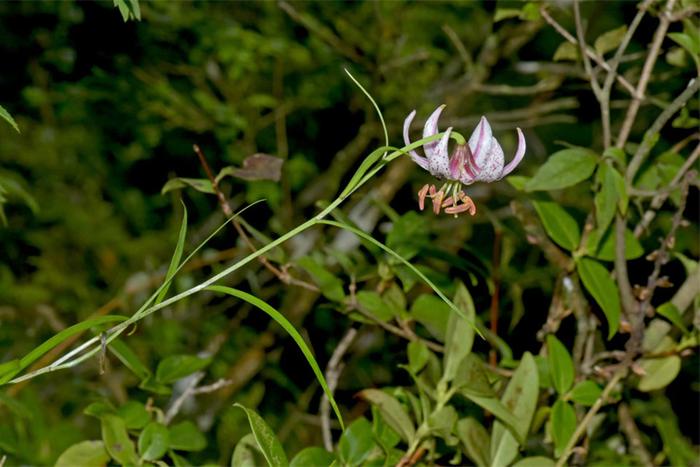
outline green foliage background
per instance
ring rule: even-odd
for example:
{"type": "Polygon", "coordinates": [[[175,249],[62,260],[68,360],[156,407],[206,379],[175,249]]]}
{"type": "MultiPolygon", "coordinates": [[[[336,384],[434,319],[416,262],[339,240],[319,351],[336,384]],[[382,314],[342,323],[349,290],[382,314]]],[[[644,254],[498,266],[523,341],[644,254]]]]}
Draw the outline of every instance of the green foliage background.
{"type": "MultiPolygon", "coordinates": [[[[22,131],[0,125],[0,204],[7,221],[0,231],[0,363],[23,356],[60,330],[98,314],[130,315],[161,282],[176,243],[183,197],[189,214],[188,252],[224,221],[215,197],[192,189],[160,193],[170,177],[205,177],[191,145],[201,146],[214,170],[239,165],[253,153],[267,153],[285,159],[281,182],[226,179],[221,185],[235,210],[264,197],[265,201],[244,214],[257,247],[304,221],[338,194],[364,156],[383,143],[382,129],[372,107],[342,71],[347,67],[370,91],[383,111],[392,144],[399,145],[402,120],[415,107],[421,121],[441,102],[448,105],[440,127],[453,126],[467,137],[482,114],[488,117],[509,159],[516,150],[515,126],[524,129],[529,150],[516,175],[531,177],[552,153],[572,145],[590,148],[595,157],[586,181],[546,195],[522,190],[523,179],[470,187],[479,214],[455,219],[416,211],[416,192],[430,178],[407,159],[391,165],[338,212],[413,262],[452,297],[466,283],[480,321],[487,324],[494,291],[500,296],[499,341],[476,338],[473,351],[484,364],[492,347],[498,348],[499,368],[510,372],[526,352],[541,356],[546,334],[557,333],[571,353],[578,331],[576,317],[556,318],[556,328],[547,327],[557,297],[562,298],[562,273],[550,257],[529,243],[538,214],[560,251],[573,250],[546,225],[549,200],[574,222],[577,236],[595,204],[592,172],[602,153],[600,116],[580,61],[565,58],[561,38],[531,4],[509,18],[517,3],[296,2],[142,2],[141,21],[124,21],[110,3],[22,2],[0,4],[0,101],[22,131]],[[493,265],[494,242],[501,242],[497,263],[493,265]]],[[[368,388],[412,386],[415,382],[399,365],[426,349],[406,348],[412,335],[445,344],[449,309],[399,263],[348,234],[324,227],[303,235],[268,255],[272,262],[302,282],[320,285],[320,292],[285,283],[256,261],[228,277],[225,284],[247,290],[278,309],[302,332],[323,368],[349,326],[361,329],[348,355],[336,394],[349,422],[362,415],[376,423],[382,417],[354,394],[368,388]]],[[[303,447],[322,445],[317,415],[321,392],[295,343],[277,324],[242,302],[202,292],[148,317],[122,339],[152,374],[173,368],[205,369],[203,384],[226,378],[231,384],[185,403],[174,422],[203,434],[197,449],[184,449],[190,462],[228,464],[234,447],[249,431],[245,414],[234,401],[255,409],[276,433],[290,458],[303,447]]],[[[104,363],[95,358],[77,367],[1,389],[0,451],[11,463],[48,464],[75,442],[104,438],[107,403],[123,417],[144,412],[141,404],[166,410],[175,379],[163,377],[149,387],[110,353],[104,363]]],[[[657,464],[682,464],[697,455],[698,358],[685,357],[676,377],[653,392],[640,391],[634,379],[616,390],[618,400],[626,401],[657,464]]],[[[630,155],[659,112],[698,74],[692,54],[668,39],[648,90],[651,96],[634,123],[630,155]]],[[[656,190],[673,177],[687,156],[673,146],[697,129],[697,105],[690,105],[662,136],[637,179],[639,189],[656,190]]],[[[190,288],[250,252],[233,228],[224,230],[173,283],[175,293],[190,288]]],[[[698,255],[697,188],[691,187],[685,214],[690,222],[675,235],[674,256],[664,271],[676,287],[659,291],[654,306],[666,303],[695,266],[698,255]]],[[[589,460],[604,463],[637,462],[629,442],[618,433],[614,409],[591,440],[589,460]]],[[[670,229],[680,195],[675,193],[644,236],[629,264],[632,283],[645,283],[652,267],[644,258],[670,229]]],[[[634,2],[594,2],[583,4],[589,41],[628,22],[637,10],[634,2]]],[[[572,384],[540,381],[540,429],[528,454],[553,457],[551,428],[543,428],[556,392],[563,397],[572,384]]],[[[618,334],[608,341],[609,317],[593,292],[589,299],[597,352],[624,348],[625,336],[618,334]]],[[[622,75],[636,78],[657,20],[650,14],[627,50],[632,56],[622,75]]],[[[669,334],[675,343],[698,337],[689,312],[669,334]]],[[[431,463],[451,460],[451,437],[439,433],[431,463]]],[[[485,421],[483,410],[464,399],[456,405],[460,413],[485,421]]],[[[612,101],[614,127],[624,118],[619,102],[629,97],[617,88],[612,101]]],[[[339,447],[344,464],[366,461],[362,453],[347,453],[347,439],[339,447]]],[[[569,9],[551,9],[570,31],[575,30],[569,9]]],[[[630,210],[639,216],[648,201],[642,197],[630,200],[630,210]]],[[[577,382],[589,378],[604,387],[607,379],[577,372],[577,382]]],[[[676,21],[669,30],[680,35],[690,27],[676,21]]],[[[357,421],[353,433],[361,439],[367,428],[357,421]]],[[[126,424],[134,437],[146,423],[126,424]]],[[[577,405],[574,421],[581,420],[585,405],[577,405]]],[[[473,462],[468,448],[458,460],[473,462]]],[[[491,381],[500,392],[506,382],[491,381]]]]}

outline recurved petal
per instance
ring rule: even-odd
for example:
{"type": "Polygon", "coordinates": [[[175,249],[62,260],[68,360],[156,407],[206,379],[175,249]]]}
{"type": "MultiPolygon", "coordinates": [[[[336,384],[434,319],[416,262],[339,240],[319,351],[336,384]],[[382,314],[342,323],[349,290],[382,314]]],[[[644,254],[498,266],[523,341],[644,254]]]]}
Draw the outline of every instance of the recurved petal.
{"type": "MultiPolygon", "coordinates": [[[[407,117],[404,122],[403,131],[403,136],[405,145],[407,146],[411,143],[409,138],[409,134],[410,126],[416,114],[414,109],[407,117]]],[[[416,151],[410,149],[409,154],[412,160],[425,170],[428,170],[428,160],[424,157],[420,156],[416,151]]]]}
{"type": "MultiPolygon", "coordinates": [[[[445,107],[444,103],[438,107],[429,117],[426,122],[423,131],[423,138],[435,135],[439,132],[438,127],[438,121],[440,116],[442,112],[445,107]]],[[[424,150],[429,161],[432,155],[432,154],[436,149],[439,143],[438,141],[428,143],[424,144],[424,150]]]]}
{"type": "Polygon", "coordinates": [[[479,123],[470,137],[468,142],[478,168],[481,168],[484,162],[486,152],[489,148],[490,142],[492,138],[492,130],[486,117],[482,116],[479,123]]]}
{"type": "Polygon", "coordinates": [[[492,182],[498,180],[502,177],[504,162],[504,153],[502,148],[495,138],[491,138],[490,142],[484,152],[484,158],[481,169],[478,173],[476,178],[481,181],[488,182],[492,182]]]}
{"type": "Polygon", "coordinates": [[[526,149],[526,144],[525,139],[523,133],[520,128],[517,128],[518,138],[518,146],[514,157],[512,161],[505,167],[501,176],[502,178],[510,173],[517,167],[524,157],[526,149]]]}
{"type": "Polygon", "coordinates": [[[434,149],[430,152],[426,151],[428,159],[429,171],[434,175],[445,178],[450,178],[450,171],[448,149],[448,145],[452,127],[450,127],[445,132],[434,149]]]}

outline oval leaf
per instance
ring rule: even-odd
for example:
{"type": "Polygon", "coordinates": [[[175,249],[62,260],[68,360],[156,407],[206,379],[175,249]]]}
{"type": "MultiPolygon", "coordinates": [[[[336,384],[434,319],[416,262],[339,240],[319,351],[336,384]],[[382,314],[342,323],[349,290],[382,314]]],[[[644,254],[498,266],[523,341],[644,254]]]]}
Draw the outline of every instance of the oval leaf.
{"type": "Polygon", "coordinates": [[[568,403],[560,399],[557,400],[552,408],[551,419],[552,436],[554,440],[555,450],[555,456],[559,457],[562,453],[566,445],[576,429],[576,415],[573,407],[568,403]]]}
{"type": "Polygon", "coordinates": [[[343,433],[338,444],[338,454],[340,459],[344,465],[352,466],[361,465],[375,447],[374,436],[372,430],[372,426],[368,420],[363,417],[360,417],[348,426],[348,427],[343,433]]]}
{"type": "Polygon", "coordinates": [[[593,152],[584,148],[569,148],[557,152],[550,156],[547,160],[538,170],[532,178],[525,184],[525,191],[556,190],[572,186],[590,177],[595,169],[598,159],[597,155],[593,152]]]}
{"type": "Polygon", "coordinates": [[[458,420],[456,432],[459,438],[465,447],[468,456],[475,462],[478,467],[487,467],[489,464],[489,445],[490,441],[487,431],[478,421],[471,417],[458,420]]]}
{"type": "Polygon", "coordinates": [[[463,312],[466,319],[461,315],[450,309],[450,315],[446,335],[443,363],[444,368],[442,380],[445,382],[451,382],[455,377],[460,364],[470,352],[474,341],[474,328],[470,323],[475,321],[475,310],[471,295],[463,283],[458,283],[454,302],[463,312]]]}
{"type": "Polygon", "coordinates": [[[161,383],[168,384],[198,371],[208,366],[211,361],[210,358],[203,359],[192,355],[175,355],[164,358],[159,364],[156,371],[156,380],[161,383]]]}
{"type": "Polygon", "coordinates": [[[207,443],[206,439],[193,423],[189,421],[184,421],[169,428],[169,444],[171,449],[186,451],[199,451],[205,448],[207,443]]]}
{"type": "Polygon", "coordinates": [[[101,428],[104,445],[111,457],[119,463],[127,465],[131,464],[133,465],[138,463],[138,458],[133,444],[128,435],[125,422],[119,417],[115,415],[104,415],[101,419],[101,428]]]}
{"type": "Polygon", "coordinates": [[[589,406],[593,405],[602,393],[602,389],[597,384],[590,380],[586,380],[579,383],[573,388],[569,394],[569,398],[575,402],[582,405],[589,406]]]}
{"type": "Polygon", "coordinates": [[[139,436],[138,443],[138,449],[142,458],[148,461],[153,461],[161,458],[167,451],[169,447],[169,433],[167,428],[163,425],[156,422],[152,422],[146,426],[139,436]]]}
{"type": "Polygon", "coordinates": [[[330,453],[324,449],[319,447],[308,447],[303,449],[294,457],[290,463],[290,467],[296,467],[321,466],[325,467],[330,466],[334,463],[335,459],[332,453],[330,453]]]}
{"type": "Polygon", "coordinates": [[[110,457],[105,448],[103,441],[83,441],[73,445],[64,451],[59,457],[56,462],[55,467],[70,467],[81,466],[100,467],[105,466],[110,459],[110,457]]]}

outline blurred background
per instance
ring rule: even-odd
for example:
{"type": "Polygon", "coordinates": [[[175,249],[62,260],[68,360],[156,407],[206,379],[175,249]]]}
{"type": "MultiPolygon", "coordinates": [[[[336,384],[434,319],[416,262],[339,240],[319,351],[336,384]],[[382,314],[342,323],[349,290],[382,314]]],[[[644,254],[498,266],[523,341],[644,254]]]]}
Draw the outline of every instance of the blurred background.
{"type": "MultiPolygon", "coordinates": [[[[184,201],[189,215],[187,253],[225,219],[214,196],[190,188],[160,192],[172,177],[205,178],[192,144],[200,145],[215,173],[258,152],[284,159],[280,182],[225,178],[221,185],[234,209],[265,198],[244,214],[251,240],[258,247],[308,218],[338,194],[364,156],[383,143],[383,132],[372,106],[342,71],[348,68],[376,99],[387,123],[391,144],[401,146],[401,123],[412,109],[418,112],[412,138],[417,138],[425,118],[441,103],[448,104],[441,122],[468,136],[482,114],[488,117],[509,161],[515,152],[517,126],[524,130],[529,150],[516,174],[528,175],[563,143],[600,148],[599,110],[579,65],[559,49],[563,39],[535,13],[523,20],[495,12],[512,4],[487,2],[143,2],[142,21],[125,21],[110,2],[3,2],[0,6],[0,103],[15,117],[22,134],[0,124],[0,178],[13,189],[0,203],[6,221],[0,228],[0,362],[24,355],[58,331],[96,314],[131,314],[160,283],[174,249],[184,201]]],[[[227,463],[234,445],[248,430],[233,401],[258,408],[290,453],[321,441],[317,414],[320,391],[308,366],[290,338],[266,316],[237,301],[199,293],[142,321],[124,341],[151,371],[168,355],[208,356],[207,383],[224,377],[233,382],[221,390],[190,400],[178,413],[179,420],[192,420],[207,439],[206,448],[191,456],[191,463],[227,463]]],[[[431,178],[407,159],[392,164],[341,209],[359,225],[432,272],[434,279],[449,290],[453,277],[469,284],[478,312],[487,317],[494,285],[493,238],[503,239],[497,265],[501,293],[499,334],[516,357],[540,348],[537,333],[546,320],[555,274],[538,250],[529,246],[509,203],[524,197],[507,182],[469,187],[478,215],[454,219],[417,211],[417,190],[431,178]]],[[[96,358],[72,369],[1,389],[0,450],[23,464],[48,464],[73,442],[99,438],[99,421],[82,413],[91,402],[107,400],[119,407],[131,400],[166,408],[171,397],[166,388],[139,388],[139,378],[110,355],[103,375],[96,358]]],[[[437,309],[423,288],[410,292],[412,277],[377,251],[361,248],[355,239],[328,228],[306,233],[268,256],[273,263],[306,284],[329,272],[343,300],[353,285],[387,291],[399,308],[437,309]]],[[[257,261],[226,279],[226,283],[248,290],[277,307],[301,330],[323,367],[347,328],[363,320],[343,305],[334,290],[287,284],[257,261]]],[[[337,397],[349,419],[369,409],[352,395],[365,387],[410,384],[410,377],[396,366],[405,362],[406,340],[371,321],[363,325],[338,386],[337,397]]],[[[645,410],[668,415],[675,406],[680,431],[698,445],[698,359],[692,356],[667,391],[670,397],[645,396],[645,410]]],[[[175,282],[175,292],[187,289],[249,253],[249,246],[232,227],[218,235],[175,282]]],[[[584,3],[590,38],[629,22],[637,8],[634,2],[584,3]]],[[[655,95],[673,97],[695,72],[690,56],[661,58],[658,71],[664,79],[651,85],[655,95]]],[[[580,187],[557,194],[581,223],[591,208],[590,190],[580,187]]],[[[679,249],[697,258],[697,189],[691,189],[689,211],[694,225],[678,234],[679,249]]],[[[653,18],[647,18],[630,46],[630,54],[643,52],[653,33],[653,18]]],[[[653,112],[636,120],[637,135],[656,116],[653,112]]],[[[572,16],[564,9],[556,17],[572,31],[572,16]]],[[[574,321],[561,324],[564,336],[576,333],[574,321]]],[[[491,345],[479,340],[474,348],[487,355],[491,345]]],[[[649,268],[641,263],[634,273],[643,279],[649,268]]],[[[682,264],[670,265],[682,276],[682,264]]]]}

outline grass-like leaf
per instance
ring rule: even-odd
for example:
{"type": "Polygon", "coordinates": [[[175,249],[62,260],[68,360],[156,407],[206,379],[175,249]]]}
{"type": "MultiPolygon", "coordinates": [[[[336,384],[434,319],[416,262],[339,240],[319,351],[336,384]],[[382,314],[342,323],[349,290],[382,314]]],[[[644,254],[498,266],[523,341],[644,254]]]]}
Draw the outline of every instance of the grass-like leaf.
{"type": "Polygon", "coordinates": [[[185,204],[181,201],[183,208],[183,216],[176,247],[167,271],[163,285],[155,300],[156,304],[161,303],[168,291],[172,279],[179,267],[183,252],[187,229],[187,210],[185,204]]]}
{"type": "Polygon", "coordinates": [[[423,273],[395,251],[361,230],[341,222],[326,220],[320,220],[319,223],[329,225],[352,232],[360,237],[377,246],[397,259],[405,265],[421,279],[447,304],[460,316],[466,320],[483,339],[484,336],[476,325],[473,319],[468,316],[463,310],[458,307],[426,276],[423,273]]]}
{"type": "Polygon", "coordinates": [[[338,407],[328,386],[324,376],[315,358],[303,338],[290,322],[278,311],[262,300],[250,294],[230,287],[215,285],[207,287],[207,290],[227,294],[243,300],[265,312],[273,319],[282,326],[285,331],[291,336],[302,352],[323,389],[337,417],[342,428],[344,429],[344,423],[338,407]]]}

